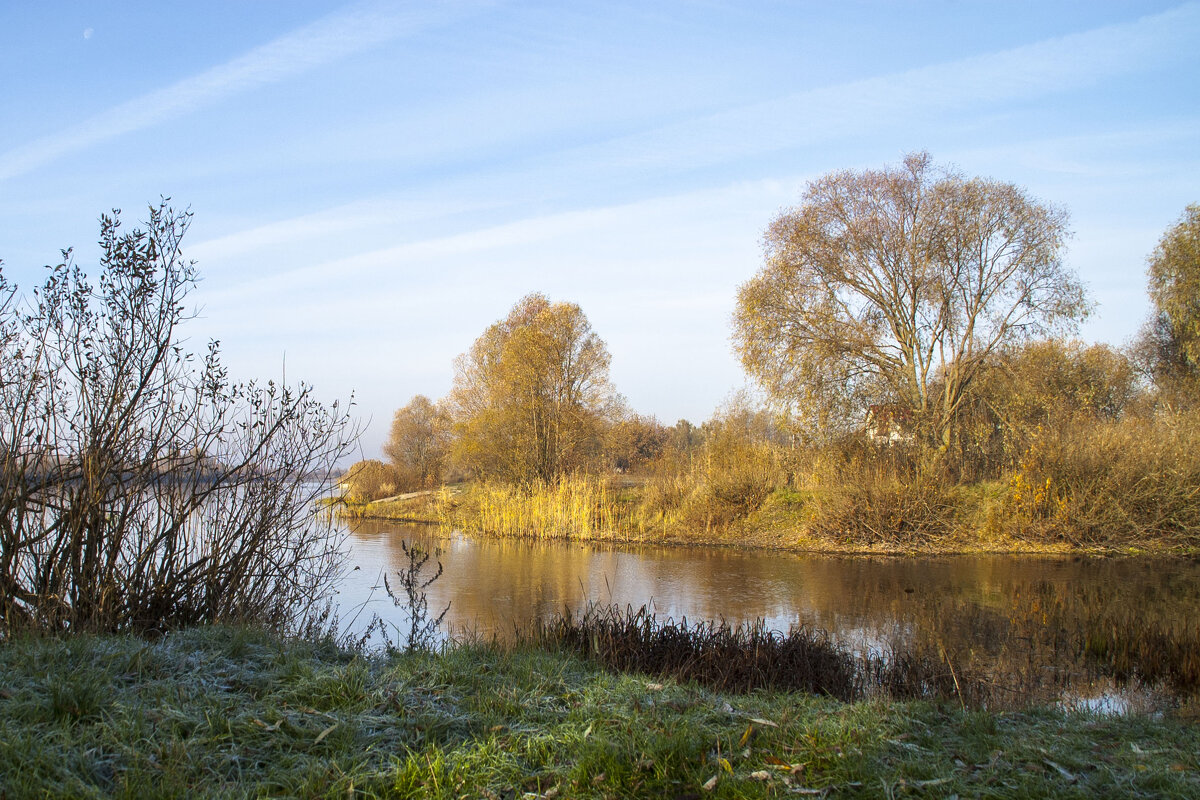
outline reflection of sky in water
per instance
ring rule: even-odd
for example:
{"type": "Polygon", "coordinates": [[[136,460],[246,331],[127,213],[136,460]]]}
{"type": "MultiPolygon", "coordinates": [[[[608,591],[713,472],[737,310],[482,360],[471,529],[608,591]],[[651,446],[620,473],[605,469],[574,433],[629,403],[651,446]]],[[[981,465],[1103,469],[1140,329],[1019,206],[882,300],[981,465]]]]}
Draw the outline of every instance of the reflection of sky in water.
{"type": "MultiPolygon", "coordinates": [[[[504,636],[526,621],[568,610],[578,614],[588,603],[651,608],[660,616],[693,622],[724,619],[733,624],[764,619],[769,628],[784,631],[799,624],[826,630],[857,653],[886,653],[894,643],[933,642],[966,658],[1029,664],[1029,652],[1015,653],[1013,647],[1037,647],[1032,641],[1043,624],[1078,624],[1071,615],[1086,617],[1114,607],[1159,620],[1196,619],[1200,614],[1200,565],[1193,561],[1043,557],[971,556],[916,558],[840,557],[698,547],[634,547],[622,549],[595,544],[478,539],[429,527],[366,522],[353,525],[348,571],[339,586],[338,602],[344,630],[362,630],[375,614],[402,631],[407,624],[406,610],[394,606],[383,589],[382,570],[386,570],[396,590],[395,573],[405,565],[401,539],[441,548],[445,573],[428,591],[429,606],[434,615],[449,603],[448,630],[504,636]]],[[[1107,680],[1096,691],[1102,694],[1113,689],[1107,680]]]]}
{"type": "Polygon", "coordinates": [[[771,628],[786,630],[812,616],[794,575],[791,587],[770,570],[749,577],[746,573],[752,558],[722,550],[647,548],[625,550],[575,543],[476,540],[458,533],[440,535],[430,528],[361,525],[349,539],[350,555],[348,571],[338,586],[342,622],[352,629],[360,629],[376,614],[400,626],[407,618],[404,609],[394,607],[384,591],[382,570],[396,589],[395,573],[405,565],[399,541],[403,539],[440,547],[445,574],[428,589],[430,609],[452,604],[447,619],[451,629],[503,634],[514,625],[540,615],[556,614],[566,608],[578,613],[589,602],[653,608],[659,616],[693,621],[723,618],[734,624],[763,618],[771,628]]]}

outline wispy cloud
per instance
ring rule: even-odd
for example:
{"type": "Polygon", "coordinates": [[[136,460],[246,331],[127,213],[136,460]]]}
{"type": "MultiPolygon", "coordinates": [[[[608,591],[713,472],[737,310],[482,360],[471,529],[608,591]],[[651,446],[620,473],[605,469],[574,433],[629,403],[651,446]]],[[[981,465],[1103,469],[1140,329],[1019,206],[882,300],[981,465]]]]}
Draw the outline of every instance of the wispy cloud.
{"type": "MultiPolygon", "coordinates": [[[[591,185],[594,178],[621,173],[624,166],[652,172],[726,162],[751,155],[831,141],[884,126],[911,126],[912,119],[928,122],[964,109],[1004,109],[1014,100],[1051,95],[1153,67],[1189,52],[1188,43],[1200,36],[1200,4],[1189,3],[1163,13],[973,57],[806,91],[721,112],[501,165],[491,177],[501,181],[519,174],[522,188],[544,176],[556,186],[591,185]]],[[[615,208],[585,207],[445,236],[427,236],[333,260],[317,257],[285,274],[305,283],[332,273],[370,273],[445,256],[528,244],[559,232],[610,224],[623,213],[615,208]]],[[[333,209],[276,223],[198,245],[192,252],[204,261],[232,257],[298,239],[319,240],[337,232],[374,225],[378,216],[364,209],[379,204],[374,199],[360,207],[333,209]]],[[[461,181],[441,178],[437,187],[442,193],[458,188],[457,197],[476,196],[488,173],[475,171],[461,181]]],[[[412,201],[414,207],[429,203],[431,188],[426,184],[412,201]]],[[[1047,150],[1024,139],[1025,159],[1047,150]]],[[[1064,163],[1059,168],[1098,170],[1096,166],[1064,163]]],[[[540,184],[529,192],[541,196],[549,190],[540,184]]],[[[638,202],[620,209],[642,209],[638,202]]],[[[280,280],[278,273],[263,280],[280,280]]],[[[1070,141],[1076,151],[1081,141],[1070,141]]]]}
{"type": "Polygon", "coordinates": [[[600,172],[618,168],[694,168],[899,127],[909,131],[914,123],[929,124],[933,116],[978,108],[1001,107],[1014,101],[1038,99],[1157,67],[1193,52],[1194,41],[1200,40],[1200,3],[1188,3],[1162,13],[969,58],[823,87],[715,113],[554,154],[548,160],[586,163],[600,172]]]}
{"type": "MultiPolygon", "coordinates": [[[[522,260],[544,257],[543,248],[553,252],[555,261],[562,258],[562,251],[578,245],[596,257],[596,250],[618,249],[622,261],[633,258],[633,253],[649,250],[662,257],[661,250],[676,251],[685,249],[676,238],[694,234],[693,225],[707,226],[719,238],[744,241],[753,259],[757,257],[756,228],[769,212],[793,196],[802,182],[799,178],[786,181],[757,181],[642,199],[633,202],[538,215],[492,225],[474,227],[443,236],[422,237],[378,249],[265,274],[247,273],[248,279],[210,294],[209,302],[233,301],[241,297],[267,296],[284,291],[297,294],[328,286],[331,275],[348,286],[380,285],[400,272],[410,284],[425,275],[470,269],[491,270],[493,262],[507,257],[522,260]],[[622,243],[602,247],[613,231],[622,231],[622,243]]],[[[274,226],[240,234],[227,253],[250,259],[275,234],[274,226]]],[[[226,245],[219,239],[189,251],[203,265],[226,245]]],[[[577,253],[573,265],[577,269],[586,257],[577,253]]],[[[282,228],[291,228],[293,223],[281,223],[282,228]]]]}
{"type": "Polygon", "coordinates": [[[447,4],[369,2],[357,4],[313,22],[227,62],[166,87],[125,102],[64,131],[0,154],[0,181],[26,173],[70,153],[80,151],[104,141],[184,115],[238,93],[284,80],[347,56],[446,21],[456,14],[458,6],[447,4]]]}
{"type": "Polygon", "coordinates": [[[251,254],[275,252],[284,247],[308,247],[335,239],[339,248],[345,248],[345,241],[361,233],[390,232],[394,238],[400,219],[409,227],[426,225],[434,221],[478,213],[496,207],[496,202],[468,198],[442,199],[423,193],[412,197],[374,196],[310,213],[278,220],[201,241],[189,246],[188,255],[201,261],[214,263],[251,254]]]}
{"type": "MultiPolygon", "coordinates": [[[[1200,39],[1200,4],[1188,3],[1166,12],[966,58],[824,86],[705,114],[690,114],[669,124],[650,124],[616,136],[593,138],[591,127],[567,133],[549,129],[545,120],[580,117],[578,113],[537,113],[539,102],[563,102],[529,96],[507,96],[481,105],[478,97],[450,97],[444,105],[333,134],[320,132],[287,150],[265,155],[278,168],[299,160],[329,163],[374,162],[395,170],[407,164],[463,164],[463,194],[473,193],[488,178],[506,182],[519,175],[522,187],[543,180],[536,192],[557,194],[563,187],[636,182],[656,184],[666,174],[729,164],[745,159],[886,134],[897,141],[896,147],[928,145],[945,126],[991,128],[1029,104],[1171,65],[1196,63],[1191,43],[1200,39]],[[537,148],[515,148],[512,144],[526,140],[540,142],[537,148]],[[504,116],[501,105],[522,109],[520,116],[504,116]],[[488,119],[488,125],[471,124],[476,119],[488,119]],[[489,161],[486,154],[505,154],[489,161]]],[[[437,186],[443,190],[455,183],[455,173],[438,172],[437,186]]]]}

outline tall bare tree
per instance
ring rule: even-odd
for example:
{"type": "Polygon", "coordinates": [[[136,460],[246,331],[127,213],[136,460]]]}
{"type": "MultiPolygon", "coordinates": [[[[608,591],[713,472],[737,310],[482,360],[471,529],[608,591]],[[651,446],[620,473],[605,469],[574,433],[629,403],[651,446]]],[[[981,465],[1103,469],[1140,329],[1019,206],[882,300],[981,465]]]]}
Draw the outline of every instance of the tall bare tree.
{"type": "Polygon", "coordinates": [[[455,422],[454,460],[477,475],[518,482],[551,481],[572,471],[590,468],[601,454],[603,421],[616,400],[609,378],[610,354],[578,305],[562,302],[552,303],[542,294],[531,294],[517,302],[506,318],[490,326],[456,362],[456,375],[449,402],[455,422]]]}
{"type": "Polygon", "coordinates": [[[1069,222],[1064,210],[1037,202],[1016,185],[963,175],[934,165],[928,153],[914,153],[895,168],[832,173],[809,184],[799,206],[786,211],[771,223],[765,235],[765,267],[739,290],[732,337],[745,368],[776,401],[805,420],[816,435],[846,431],[860,423],[867,405],[896,402],[912,410],[943,447],[950,442],[954,417],[968,387],[988,364],[988,356],[1011,340],[1068,330],[1089,310],[1083,285],[1061,260],[1069,222]]]}

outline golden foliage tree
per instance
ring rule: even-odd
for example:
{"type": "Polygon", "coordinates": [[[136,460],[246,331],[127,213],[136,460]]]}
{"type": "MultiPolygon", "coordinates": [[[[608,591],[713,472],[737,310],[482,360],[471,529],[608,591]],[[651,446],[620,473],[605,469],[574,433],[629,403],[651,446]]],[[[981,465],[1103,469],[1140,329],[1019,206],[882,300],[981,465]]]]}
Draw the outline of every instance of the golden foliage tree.
{"type": "Polygon", "coordinates": [[[1089,426],[1122,418],[1139,397],[1139,385],[1133,363],[1125,354],[1107,345],[1050,339],[1026,343],[998,354],[989,370],[970,389],[957,417],[957,454],[964,474],[976,477],[996,476],[1001,468],[1012,466],[1026,451],[1034,438],[1047,431],[1061,432],[1075,426],[1089,426]]]}
{"type": "Polygon", "coordinates": [[[395,412],[388,439],[382,448],[394,467],[402,489],[432,488],[441,482],[450,438],[450,421],[444,410],[424,395],[415,395],[407,405],[395,412]]]}
{"type": "Polygon", "coordinates": [[[1068,223],[1066,211],[1037,202],[1014,184],[964,176],[933,164],[927,152],[908,155],[900,166],[874,170],[835,172],[810,183],[799,206],[780,214],[765,232],[765,268],[740,288],[734,318],[734,344],[748,373],[777,401],[807,421],[817,435],[842,432],[856,425],[871,403],[899,403],[908,406],[943,446],[950,441],[953,421],[968,387],[979,377],[995,351],[1016,339],[1056,332],[1085,316],[1088,307],[1083,286],[1061,260],[1068,223]]]}
{"type": "Polygon", "coordinates": [[[552,303],[542,294],[531,294],[521,299],[504,319],[492,324],[456,362],[456,374],[449,404],[454,421],[453,457],[458,464],[479,476],[515,482],[551,481],[572,472],[591,468],[601,455],[604,420],[617,401],[609,379],[610,356],[603,340],[598,337],[578,305],[564,302],[552,303]]]}
{"type": "Polygon", "coordinates": [[[400,487],[395,468],[375,459],[357,461],[350,466],[340,480],[345,492],[345,499],[354,503],[365,503],[396,494],[400,487]]]}
{"type": "Polygon", "coordinates": [[[1172,399],[1189,399],[1195,395],[1196,384],[1200,374],[1200,204],[1193,204],[1187,208],[1179,221],[1166,232],[1150,257],[1148,267],[1149,293],[1155,312],[1139,343],[1140,353],[1156,383],[1172,399]]]}

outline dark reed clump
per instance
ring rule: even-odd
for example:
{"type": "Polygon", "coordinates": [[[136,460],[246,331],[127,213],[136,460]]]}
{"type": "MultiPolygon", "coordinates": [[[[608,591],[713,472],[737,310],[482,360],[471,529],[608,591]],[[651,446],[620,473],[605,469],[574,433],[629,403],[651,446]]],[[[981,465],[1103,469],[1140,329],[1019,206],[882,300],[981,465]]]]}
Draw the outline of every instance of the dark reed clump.
{"type": "Polygon", "coordinates": [[[955,701],[965,708],[989,708],[1022,707],[1040,699],[1042,686],[1020,684],[1020,677],[1016,678],[1018,686],[996,681],[977,665],[968,663],[958,654],[929,643],[910,642],[902,646],[893,644],[885,655],[871,655],[860,658],[863,685],[883,696],[898,700],[918,699],[955,701]]]}
{"type": "Polygon", "coordinates": [[[1120,682],[1135,680],[1151,685],[1160,684],[1168,687],[1179,697],[1200,695],[1200,621],[1190,619],[1156,620],[1135,619],[1129,615],[1115,612],[1093,622],[1084,633],[1084,652],[1090,661],[1120,682]]]}
{"type": "Polygon", "coordinates": [[[569,611],[549,620],[540,620],[517,634],[521,640],[542,645],[556,645],[584,655],[616,671],[648,673],[695,681],[722,691],[746,692],[756,689],[798,690],[852,701],[864,693],[855,657],[832,641],[827,633],[806,627],[794,628],[785,634],[767,628],[764,621],[734,626],[724,621],[689,624],[685,618],[678,622],[670,618],[659,620],[647,607],[591,606],[577,617],[569,611]]]}
{"type": "Polygon", "coordinates": [[[1180,698],[1194,696],[1200,688],[1200,624],[1190,620],[1138,624],[1112,612],[1073,636],[1053,619],[1039,627],[1048,638],[1041,651],[1031,645],[1036,630],[995,637],[992,655],[1004,664],[991,663],[957,638],[893,640],[884,652],[856,652],[823,630],[803,626],[784,632],[768,629],[764,620],[734,626],[723,620],[689,623],[687,619],[657,618],[649,608],[591,605],[577,616],[568,609],[556,616],[536,621],[516,631],[517,643],[570,650],[618,672],[637,672],[699,683],[719,691],[746,692],[755,690],[800,691],[851,701],[870,697],[951,701],[965,708],[1021,708],[1039,702],[1053,702],[1066,690],[1106,675],[1122,685],[1165,688],[1180,698]]]}

